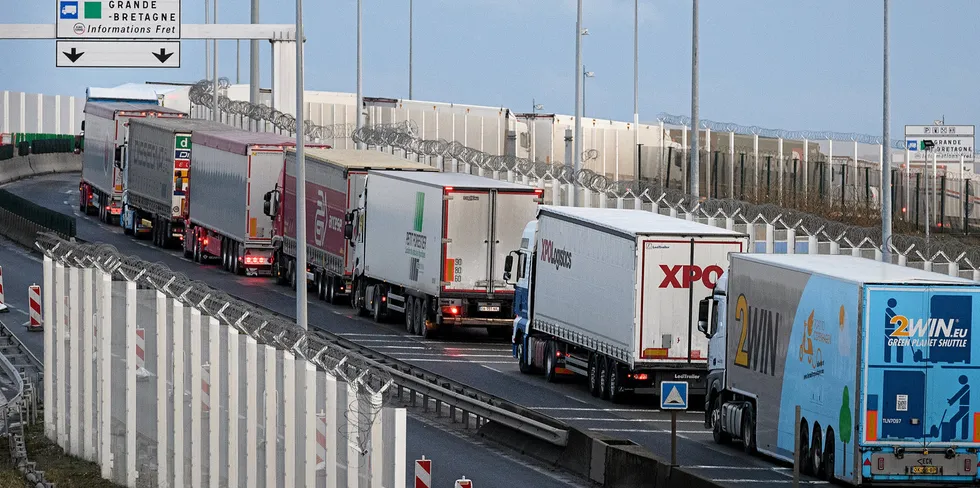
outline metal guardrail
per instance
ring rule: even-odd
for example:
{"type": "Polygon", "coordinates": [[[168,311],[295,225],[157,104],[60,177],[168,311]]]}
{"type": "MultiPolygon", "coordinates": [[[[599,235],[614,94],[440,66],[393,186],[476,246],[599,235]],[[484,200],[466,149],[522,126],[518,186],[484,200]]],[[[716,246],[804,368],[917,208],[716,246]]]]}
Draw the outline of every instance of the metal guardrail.
{"type": "Polygon", "coordinates": [[[283,316],[261,305],[213,288],[171,270],[163,263],[149,263],[135,257],[123,255],[110,245],[86,243],[78,239],[69,242],[51,233],[38,233],[36,245],[45,254],[59,260],[74,262],[76,266],[95,266],[123,279],[139,282],[139,286],[155,289],[189,304],[266,344],[290,351],[351,382],[368,388],[377,393],[383,392],[401,399],[407,391],[414,406],[420,395],[425,411],[434,402],[437,415],[441,414],[443,404],[449,407],[451,418],[455,422],[458,410],[466,427],[480,428],[488,421],[504,425],[558,446],[566,446],[569,426],[557,420],[420,368],[390,357],[323,330],[303,330],[296,326],[294,319],[283,316]],[[387,388],[392,383],[396,388],[387,388]]]}
{"type": "Polygon", "coordinates": [[[25,359],[26,363],[19,368],[7,357],[11,355],[8,350],[0,352],[0,372],[9,378],[16,386],[17,393],[0,406],[0,414],[4,427],[3,434],[7,436],[12,461],[28,482],[37,488],[49,488],[55,486],[46,480],[43,471],[37,469],[37,464],[29,460],[25,439],[25,425],[35,423],[39,415],[38,408],[42,403],[35,386],[43,380],[43,365],[3,322],[0,322],[0,339],[6,343],[0,343],[0,349],[7,349],[12,345],[16,351],[14,355],[25,359]]]}

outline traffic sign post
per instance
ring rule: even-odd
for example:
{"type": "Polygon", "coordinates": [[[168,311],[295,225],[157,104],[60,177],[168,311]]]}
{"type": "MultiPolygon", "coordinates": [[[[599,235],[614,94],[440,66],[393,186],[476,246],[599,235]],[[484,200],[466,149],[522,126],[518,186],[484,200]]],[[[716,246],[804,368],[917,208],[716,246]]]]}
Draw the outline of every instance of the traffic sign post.
{"type": "Polygon", "coordinates": [[[682,381],[665,381],[660,383],[660,410],[671,411],[671,466],[676,466],[676,442],[677,420],[677,410],[688,410],[688,382],[682,381]]]}
{"type": "Polygon", "coordinates": [[[966,162],[975,162],[975,125],[949,125],[935,124],[933,125],[905,125],[906,148],[909,155],[909,162],[913,161],[927,163],[929,155],[935,155],[935,159],[939,162],[958,162],[962,159],[966,162]],[[933,147],[926,147],[926,141],[932,141],[933,147]]]}
{"type": "Polygon", "coordinates": [[[180,41],[130,41],[126,42],[114,41],[66,41],[58,40],[56,44],[56,67],[119,68],[180,68],[180,41]]]}
{"type": "Polygon", "coordinates": [[[111,68],[180,68],[181,0],[56,0],[56,67],[111,68]]]}

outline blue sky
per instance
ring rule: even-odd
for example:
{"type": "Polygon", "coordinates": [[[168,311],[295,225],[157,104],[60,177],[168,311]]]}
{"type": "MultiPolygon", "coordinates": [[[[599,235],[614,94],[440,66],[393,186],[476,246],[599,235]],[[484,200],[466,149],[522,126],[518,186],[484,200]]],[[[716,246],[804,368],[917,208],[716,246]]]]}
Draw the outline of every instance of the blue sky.
{"type": "MultiPolygon", "coordinates": [[[[700,116],[707,119],[776,128],[881,134],[882,0],[700,0],[700,116]]],[[[548,112],[573,113],[574,103],[574,68],[575,0],[415,0],[414,89],[415,99],[508,107],[518,111],[530,111],[533,98],[548,112]]],[[[946,124],[974,124],[980,108],[976,82],[980,73],[976,51],[980,36],[974,21],[980,17],[980,0],[891,1],[891,78],[892,138],[902,138],[903,125],[928,123],[945,115],[946,124]]],[[[653,121],[658,112],[690,115],[691,0],[640,0],[640,120],[653,121]]],[[[182,68],[169,70],[107,70],[54,68],[55,41],[5,41],[0,52],[1,90],[82,96],[86,86],[111,86],[125,82],[160,81],[197,81],[205,74],[203,41],[183,41],[182,68]]],[[[587,115],[631,121],[633,85],[633,0],[584,0],[584,25],[591,33],[584,38],[583,63],[596,74],[587,84],[587,115]]],[[[305,1],[307,90],[355,91],[355,0],[305,1]]],[[[408,0],[363,0],[365,96],[408,97],[407,68],[408,0]]],[[[55,19],[47,1],[0,0],[5,23],[51,23],[55,19]]],[[[293,23],[295,2],[262,0],[261,15],[265,23],[293,23]]],[[[219,0],[220,23],[248,23],[248,0],[219,0]]],[[[235,80],[235,41],[225,41],[219,46],[220,74],[235,80]]],[[[204,0],[182,0],[184,23],[204,23],[204,0]]],[[[268,44],[262,43],[263,88],[270,84],[268,44]]],[[[247,42],[242,43],[242,80],[247,83],[247,42]]]]}

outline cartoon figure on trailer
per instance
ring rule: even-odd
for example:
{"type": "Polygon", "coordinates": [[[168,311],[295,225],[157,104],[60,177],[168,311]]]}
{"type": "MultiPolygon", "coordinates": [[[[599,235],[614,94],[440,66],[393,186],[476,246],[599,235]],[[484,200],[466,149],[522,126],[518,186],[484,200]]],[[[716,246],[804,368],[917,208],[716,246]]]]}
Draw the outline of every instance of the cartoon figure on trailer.
{"type": "Polygon", "coordinates": [[[885,330],[886,334],[884,338],[885,345],[884,350],[884,360],[887,364],[891,362],[891,354],[893,347],[895,348],[896,360],[897,363],[904,363],[904,346],[893,346],[892,337],[898,327],[899,320],[898,315],[894,310],[897,305],[897,300],[894,298],[889,298],[885,312],[885,330]]]}
{"type": "Polygon", "coordinates": [[[967,416],[970,410],[970,388],[967,375],[960,375],[958,381],[962,387],[946,402],[952,407],[958,400],[959,404],[958,411],[946,422],[944,422],[949,409],[944,412],[939,425],[931,427],[930,437],[940,437],[943,442],[947,442],[953,440],[957,423],[961,424],[960,440],[968,439],[969,423],[967,416]]]}

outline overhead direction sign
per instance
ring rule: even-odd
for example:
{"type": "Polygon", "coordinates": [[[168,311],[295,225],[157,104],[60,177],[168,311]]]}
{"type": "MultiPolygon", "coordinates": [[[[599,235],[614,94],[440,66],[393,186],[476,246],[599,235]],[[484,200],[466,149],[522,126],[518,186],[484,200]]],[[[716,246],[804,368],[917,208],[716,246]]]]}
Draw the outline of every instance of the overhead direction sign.
{"type": "Polygon", "coordinates": [[[688,383],[683,381],[662,381],[661,386],[660,393],[661,410],[684,410],[688,409],[688,383]]]}
{"type": "Polygon", "coordinates": [[[67,41],[57,40],[56,45],[56,67],[106,68],[180,68],[180,41],[130,41],[126,42],[112,41],[67,41]]]}
{"type": "Polygon", "coordinates": [[[56,11],[56,38],[61,39],[181,39],[181,0],[55,0],[56,11]]]}
{"type": "Polygon", "coordinates": [[[965,162],[975,162],[975,125],[907,125],[905,127],[906,147],[909,153],[909,162],[925,162],[927,157],[931,161],[934,153],[938,162],[959,162],[962,155],[965,162]],[[933,147],[927,149],[926,140],[932,141],[933,147]]]}

